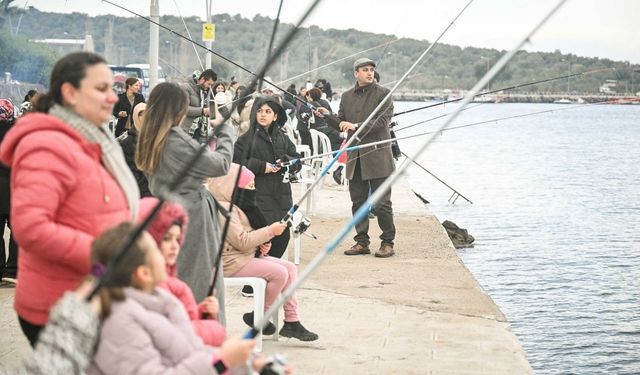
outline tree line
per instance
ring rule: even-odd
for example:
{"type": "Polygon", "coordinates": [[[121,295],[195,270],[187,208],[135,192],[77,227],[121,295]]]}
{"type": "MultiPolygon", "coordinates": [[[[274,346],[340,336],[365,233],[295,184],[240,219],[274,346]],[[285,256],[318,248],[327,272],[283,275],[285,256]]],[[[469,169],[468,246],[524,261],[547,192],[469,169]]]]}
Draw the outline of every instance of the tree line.
{"type": "MultiPolygon", "coordinates": [[[[3,52],[0,56],[0,69],[13,72],[15,79],[45,84],[52,65],[62,52],[28,41],[33,39],[56,38],[84,39],[85,34],[92,34],[96,52],[104,55],[111,64],[144,63],[148,61],[148,45],[149,23],[141,18],[106,15],[93,17],[80,13],[69,14],[42,12],[32,7],[25,9],[3,5],[8,0],[0,0],[0,48],[3,52]]],[[[280,59],[268,70],[268,76],[277,82],[370,48],[379,47],[364,54],[378,62],[378,69],[383,83],[399,79],[428,45],[427,41],[353,30],[321,29],[315,25],[301,30],[280,59]]],[[[617,80],[615,91],[625,93],[640,91],[640,66],[604,58],[578,56],[557,51],[551,52],[533,52],[521,51],[492,82],[492,87],[500,87],[598,69],[615,68],[601,72],[524,88],[528,92],[562,92],[595,93],[606,80],[617,80]]],[[[468,89],[506,52],[501,50],[441,44],[436,47],[401,88],[406,91],[443,89],[460,90],[468,89]]],[[[265,60],[274,19],[258,15],[249,20],[239,15],[219,14],[212,17],[216,27],[216,38],[212,50],[253,71],[258,71],[265,60]]],[[[169,75],[188,76],[201,66],[190,43],[161,28],[160,33],[160,63],[169,75]]],[[[328,79],[335,88],[345,88],[353,85],[352,63],[355,57],[337,63],[293,81],[298,87],[308,79],[314,82],[320,78],[328,79]]],[[[212,63],[219,76],[228,79],[233,77],[242,82],[249,80],[249,74],[215,56],[212,63]]],[[[182,20],[175,16],[162,16],[159,23],[181,34],[186,34],[182,20]]],[[[200,40],[202,20],[194,16],[185,18],[192,36],[200,40]]],[[[294,25],[281,22],[274,46],[294,25]]],[[[201,59],[206,51],[196,46],[201,59]]]]}

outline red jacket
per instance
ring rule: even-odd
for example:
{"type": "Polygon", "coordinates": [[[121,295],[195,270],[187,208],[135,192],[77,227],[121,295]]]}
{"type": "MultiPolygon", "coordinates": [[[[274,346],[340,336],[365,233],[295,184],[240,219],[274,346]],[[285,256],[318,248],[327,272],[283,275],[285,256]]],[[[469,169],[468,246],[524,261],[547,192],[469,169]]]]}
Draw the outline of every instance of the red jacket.
{"type": "Polygon", "coordinates": [[[186,310],[195,332],[203,341],[207,345],[219,347],[221,346],[226,336],[226,330],[217,320],[201,319],[202,315],[202,304],[198,305],[192,292],[188,285],[177,277],[176,265],[172,266],[166,265],[167,269],[168,279],[162,284],[158,286],[168,291],[180,301],[186,310]]]}
{"type": "Polygon", "coordinates": [[[76,288],[80,280],[90,272],[90,242],[104,230],[130,218],[129,208],[124,194],[119,185],[101,163],[101,150],[99,145],[91,143],[59,119],[46,114],[37,113],[21,118],[6,136],[0,148],[0,162],[11,166],[11,215],[12,231],[19,246],[19,279],[15,294],[15,309],[20,317],[33,324],[42,325],[47,322],[49,310],[65,291],[76,288]]]}

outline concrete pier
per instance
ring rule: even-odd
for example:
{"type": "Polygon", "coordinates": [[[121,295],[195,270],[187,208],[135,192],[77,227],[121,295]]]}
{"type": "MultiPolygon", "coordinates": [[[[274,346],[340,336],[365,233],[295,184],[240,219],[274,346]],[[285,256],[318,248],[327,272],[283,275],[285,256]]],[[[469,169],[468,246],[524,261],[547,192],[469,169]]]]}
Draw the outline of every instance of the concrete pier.
{"type": "MultiPolygon", "coordinates": [[[[341,252],[352,245],[351,235],[304,285],[297,293],[302,324],[320,336],[318,341],[307,343],[281,337],[278,342],[265,337],[264,352],[285,352],[296,374],[529,374],[533,373],[522,348],[505,317],[460,260],[439,222],[413,194],[405,180],[394,186],[392,197],[397,232],[395,257],[380,259],[373,256],[344,256],[341,252]]],[[[351,217],[348,189],[329,182],[317,194],[317,208],[309,231],[317,236],[317,240],[303,237],[301,270],[328,243],[351,217]]],[[[31,350],[21,333],[12,306],[13,288],[0,287],[0,363],[5,366],[17,365],[31,350]]],[[[242,321],[242,314],[251,310],[252,300],[241,296],[239,288],[227,287],[227,320],[230,334],[240,334],[247,328],[242,321]]],[[[379,246],[377,222],[373,218],[370,229],[372,252],[379,246]]],[[[295,185],[294,197],[300,194],[301,186],[295,185]]],[[[289,255],[293,260],[293,247],[291,243],[289,255]]]]}

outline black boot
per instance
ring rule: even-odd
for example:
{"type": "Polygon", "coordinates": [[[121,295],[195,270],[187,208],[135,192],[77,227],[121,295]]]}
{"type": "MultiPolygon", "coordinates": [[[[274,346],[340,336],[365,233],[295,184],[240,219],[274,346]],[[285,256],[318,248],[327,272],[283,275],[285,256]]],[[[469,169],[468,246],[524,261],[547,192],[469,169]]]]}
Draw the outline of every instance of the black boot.
{"type": "MultiPolygon", "coordinates": [[[[247,313],[243,314],[243,320],[248,326],[253,327],[254,325],[254,312],[249,312],[251,313],[247,313]]],[[[274,323],[268,322],[266,326],[263,329],[262,333],[265,335],[271,335],[275,334],[276,330],[274,323]]]]}
{"type": "Polygon", "coordinates": [[[318,339],[318,335],[314,333],[309,331],[298,321],[294,322],[285,322],[279,334],[284,337],[300,339],[299,340],[303,341],[314,341],[318,339]]]}

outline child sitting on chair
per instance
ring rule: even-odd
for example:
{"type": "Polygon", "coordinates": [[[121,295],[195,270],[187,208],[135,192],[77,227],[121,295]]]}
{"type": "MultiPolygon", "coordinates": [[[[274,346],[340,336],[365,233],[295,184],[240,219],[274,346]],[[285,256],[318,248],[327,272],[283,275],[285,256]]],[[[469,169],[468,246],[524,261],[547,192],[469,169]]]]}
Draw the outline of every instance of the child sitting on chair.
{"type": "MultiPolygon", "coordinates": [[[[157,244],[164,258],[168,277],[159,287],[168,291],[177,298],[185,308],[196,334],[203,340],[206,345],[219,346],[223,343],[226,335],[226,330],[216,319],[218,311],[218,302],[216,298],[211,296],[204,299],[201,303],[197,304],[193,293],[187,284],[177,277],[177,260],[183,239],[184,239],[188,222],[188,215],[186,211],[179,203],[165,202],[156,216],[147,229],[157,244]],[[204,313],[208,318],[202,318],[204,313]]],[[[157,198],[150,197],[141,199],[139,218],[140,222],[147,217],[158,202],[157,198]]]]}
{"type": "MultiPolygon", "coordinates": [[[[276,222],[269,225],[257,206],[255,200],[255,189],[254,174],[248,169],[242,166],[242,173],[238,185],[239,190],[231,213],[230,222],[222,257],[224,277],[257,277],[265,279],[267,283],[264,310],[266,311],[281,293],[287,288],[294,283],[297,278],[297,268],[291,261],[268,256],[271,239],[283,232],[288,224],[276,222]],[[256,251],[259,251],[259,256],[255,257],[256,251]]],[[[318,339],[318,335],[308,330],[301,324],[298,316],[296,296],[294,292],[283,306],[285,316],[284,323],[279,336],[294,338],[304,341],[314,341],[318,339]]],[[[233,162],[229,172],[226,176],[210,179],[208,185],[209,189],[218,200],[222,207],[229,207],[236,177],[240,166],[233,162]]],[[[264,335],[275,334],[275,326],[270,321],[263,330],[264,335]]],[[[244,322],[250,326],[254,325],[254,317],[252,312],[243,315],[244,322]]],[[[222,215],[219,222],[224,223],[226,219],[222,215]]]]}

